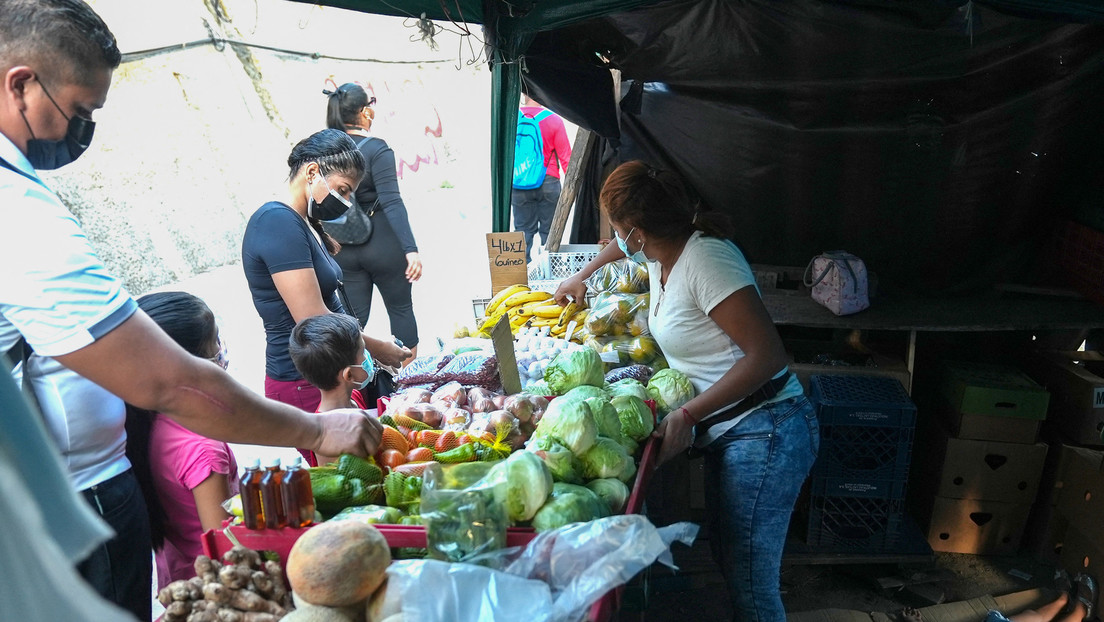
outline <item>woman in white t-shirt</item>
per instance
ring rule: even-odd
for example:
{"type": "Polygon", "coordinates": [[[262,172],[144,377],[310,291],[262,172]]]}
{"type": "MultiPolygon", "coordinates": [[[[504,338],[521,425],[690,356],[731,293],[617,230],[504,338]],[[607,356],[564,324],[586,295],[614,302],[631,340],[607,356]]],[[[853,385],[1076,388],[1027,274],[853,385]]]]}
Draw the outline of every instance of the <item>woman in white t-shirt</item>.
{"type": "Polygon", "coordinates": [[[772,621],[786,619],[778,587],[781,556],[794,503],[819,449],[818,423],[813,409],[796,378],[789,372],[783,344],[762,302],[750,265],[730,240],[725,215],[704,210],[675,172],[657,170],[638,160],[620,165],[604,183],[599,202],[615,231],[617,244],[607,245],[594,260],[559,286],[555,299],[565,305],[569,295],[581,300],[587,290],[583,281],[603,265],[626,256],[648,263],[650,278],[649,327],[671,367],[688,375],[698,395],[663,419],[654,434],[663,439],[658,461],[662,464],[693,446],[705,454],[706,506],[711,525],[713,557],[724,573],[737,620],[772,621]]]}

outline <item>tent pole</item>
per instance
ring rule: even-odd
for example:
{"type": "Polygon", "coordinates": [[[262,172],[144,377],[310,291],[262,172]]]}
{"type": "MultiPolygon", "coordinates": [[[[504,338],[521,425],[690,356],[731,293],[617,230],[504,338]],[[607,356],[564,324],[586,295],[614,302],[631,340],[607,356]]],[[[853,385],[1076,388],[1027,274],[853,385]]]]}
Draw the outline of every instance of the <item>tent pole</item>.
{"type": "Polygon", "coordinates": [[[560,247],[567,219],[576,198],[582,177],[582,168],[587,160],[588,152],[592,144],[597,144],[596,135],[592,132],[580,127],[572,146],[572,152],[564,178],[553,219],[549,231],[549,238],[545,245],[545,251],[550,252],[558,252],[560,247]]]}

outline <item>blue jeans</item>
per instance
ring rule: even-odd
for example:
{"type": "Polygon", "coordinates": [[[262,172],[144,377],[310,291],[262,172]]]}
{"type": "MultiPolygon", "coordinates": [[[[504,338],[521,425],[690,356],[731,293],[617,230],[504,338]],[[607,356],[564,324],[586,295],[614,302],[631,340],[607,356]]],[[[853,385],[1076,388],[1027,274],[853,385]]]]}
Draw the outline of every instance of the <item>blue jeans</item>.
{"type": "Polygon", "coordinates": [[[710,523],[710,542],[714,559],[721,567],[735,610],[733,619],[745,622],[780,622],[786,620],[780,594],[780,570],[782,554],[792,512],[802,485],[815,461],[819,448],[819,430],[815,410],[808,400],[803,396],[765,405],[751,413],[705,449],[705,501],[710,523]]]}
{"type": "Polygon", "coordinates": [[[81,491],[82,495],[97,513],[109,524],[116,534],[113,538],[101,544],[84,560],[77,565],[78,572],[101,596],[134,614],[139,621],[151,620],[152,548],[149,521],[145,501],[137,480],[131,469],[102,483],[81,491]]]}

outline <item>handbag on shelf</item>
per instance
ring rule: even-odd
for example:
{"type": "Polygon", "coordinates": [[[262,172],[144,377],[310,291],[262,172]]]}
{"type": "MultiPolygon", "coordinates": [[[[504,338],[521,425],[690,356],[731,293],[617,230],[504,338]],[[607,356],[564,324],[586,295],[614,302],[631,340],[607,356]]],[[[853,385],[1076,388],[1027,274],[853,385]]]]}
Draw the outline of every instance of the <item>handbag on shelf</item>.
{"type": "Polygon", "coordinates": [[[807,266],[803,279],[804,284],[811,289],[812,298],[838,316],[856,313],[869,307],[868,278],[866,266],[860,258],[845,251],[827,251],[813,258],[807,266]]]}
{"type": "MultiPolygon", "coordinates": [[[[371,218],[375,213],[379,205],[379,198],[367,209],[360,205],[354,197],[352,206],[346,211],[344,219],[339,222],[327,222],[323,224],[324,230],[339,243],[343,245],[349,244],[356,245],[367,243],[373,234],[373,226],[371,218]]],[[[364,142],[368,141],[371,137],[363,139],[357,143],[358,150],[364,142]]]]}

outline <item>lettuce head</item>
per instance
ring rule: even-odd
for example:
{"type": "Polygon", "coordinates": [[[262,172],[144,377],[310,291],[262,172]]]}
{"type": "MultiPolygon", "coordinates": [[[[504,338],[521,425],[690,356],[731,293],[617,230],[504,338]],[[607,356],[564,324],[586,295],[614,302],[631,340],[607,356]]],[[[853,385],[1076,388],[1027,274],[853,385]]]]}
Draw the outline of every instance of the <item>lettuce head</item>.
{"type": "Polygon", "coordinates": [[[610,384],[607,388],[607,392],[611,398],[621,395],[633,395],[644,401],[649,399],[645,385],[636,379],[631,378],[627,378],[610,384]]]}
{"type": "Polygon", "coordinates": [[[575,522],[584,522],[609,516],[609,505],[590,489],[582,486],[558,482],[554,484],[549,498],[533,517],[531,524],[537,532],[553,530],[575,522]]]}
{"type": "Polygon", "coordinates": [[[622,436],[621,425],[616,411],[608,399],[604,397],[597,397],[584,400],[590,410],[593,418],[597,427],[598,436],[603,436],[615,440],[622,436]]]}
{"type": "Polygon", "coordinates": [[[611,403],[617,414],[621,427],[622,434],[637,442],[642,442],[654,431],[654,416],[649,406],[642,400],[635,396],[629,395],[622,395],[612,398],[611,403]]]}
{"type": "Polygon", "coordinates": [[[581,456],[593,445],[597,436],[597,427],[588,406],[583,401],[570,399],[558,398],[550,401],[548,407],[534,431],[533,438],[552,437],[572,451],[577,456],[581,456]]]}
{"type": "Polygon", "coordinates": [[[621,513],[625,507],[630,496],[630,490],[626,484],[618,479],[612,478],[601,478],[592,480],[586,483],[586,487],[594,492],[604,501],[609,505],[611,515],[621,513]]]}
{"type": "Polygon", "coordinates": [[[547,367],[544,374],[544,379],[553,395],[564,395],[572,389],[581,385],[591,385],[600,388],[604,382],[604,365],[596,351],[586,346],[576,346],[560,352],[547,367]]]}
{"type": "Polygon", "coordinates": [[[647,387],[649,398],[655,401],[657,412],[661,417],[679,408],[695,396],[695,391],[688,376],[677,370],[668,368],[656,372],[648,382],[647,387]]]}
{"type": "Polygon", "coordinates": [[[583,465],[583,477],[588,480],[603,478],[622,478],[628,471],[635,475],[635,467],[633,459],[617,441],[604,437],[599,436],[592,447],[581,457],[583,465]]]}
{"type": "Polygon", "coordinates": [[[525,451],[519,451],[512,454],[497,467],[505,469],[506,486],[496,488],[496,500],[504,504],[510,520],[517,522],[530,520],[545,502],[552,489],[553,481],[551,472],[543,460],[533,453],[525,451]]]}
{"type": "Polygon", "coordinates": [[[563,482],[575,484],[583,483],[582,473],[583,469],[582,463],[576,455],[553,438],[547,437],[534,439],[526,446],[527,451],[533,453],[547,465],[554,482],[563,482]]]}

